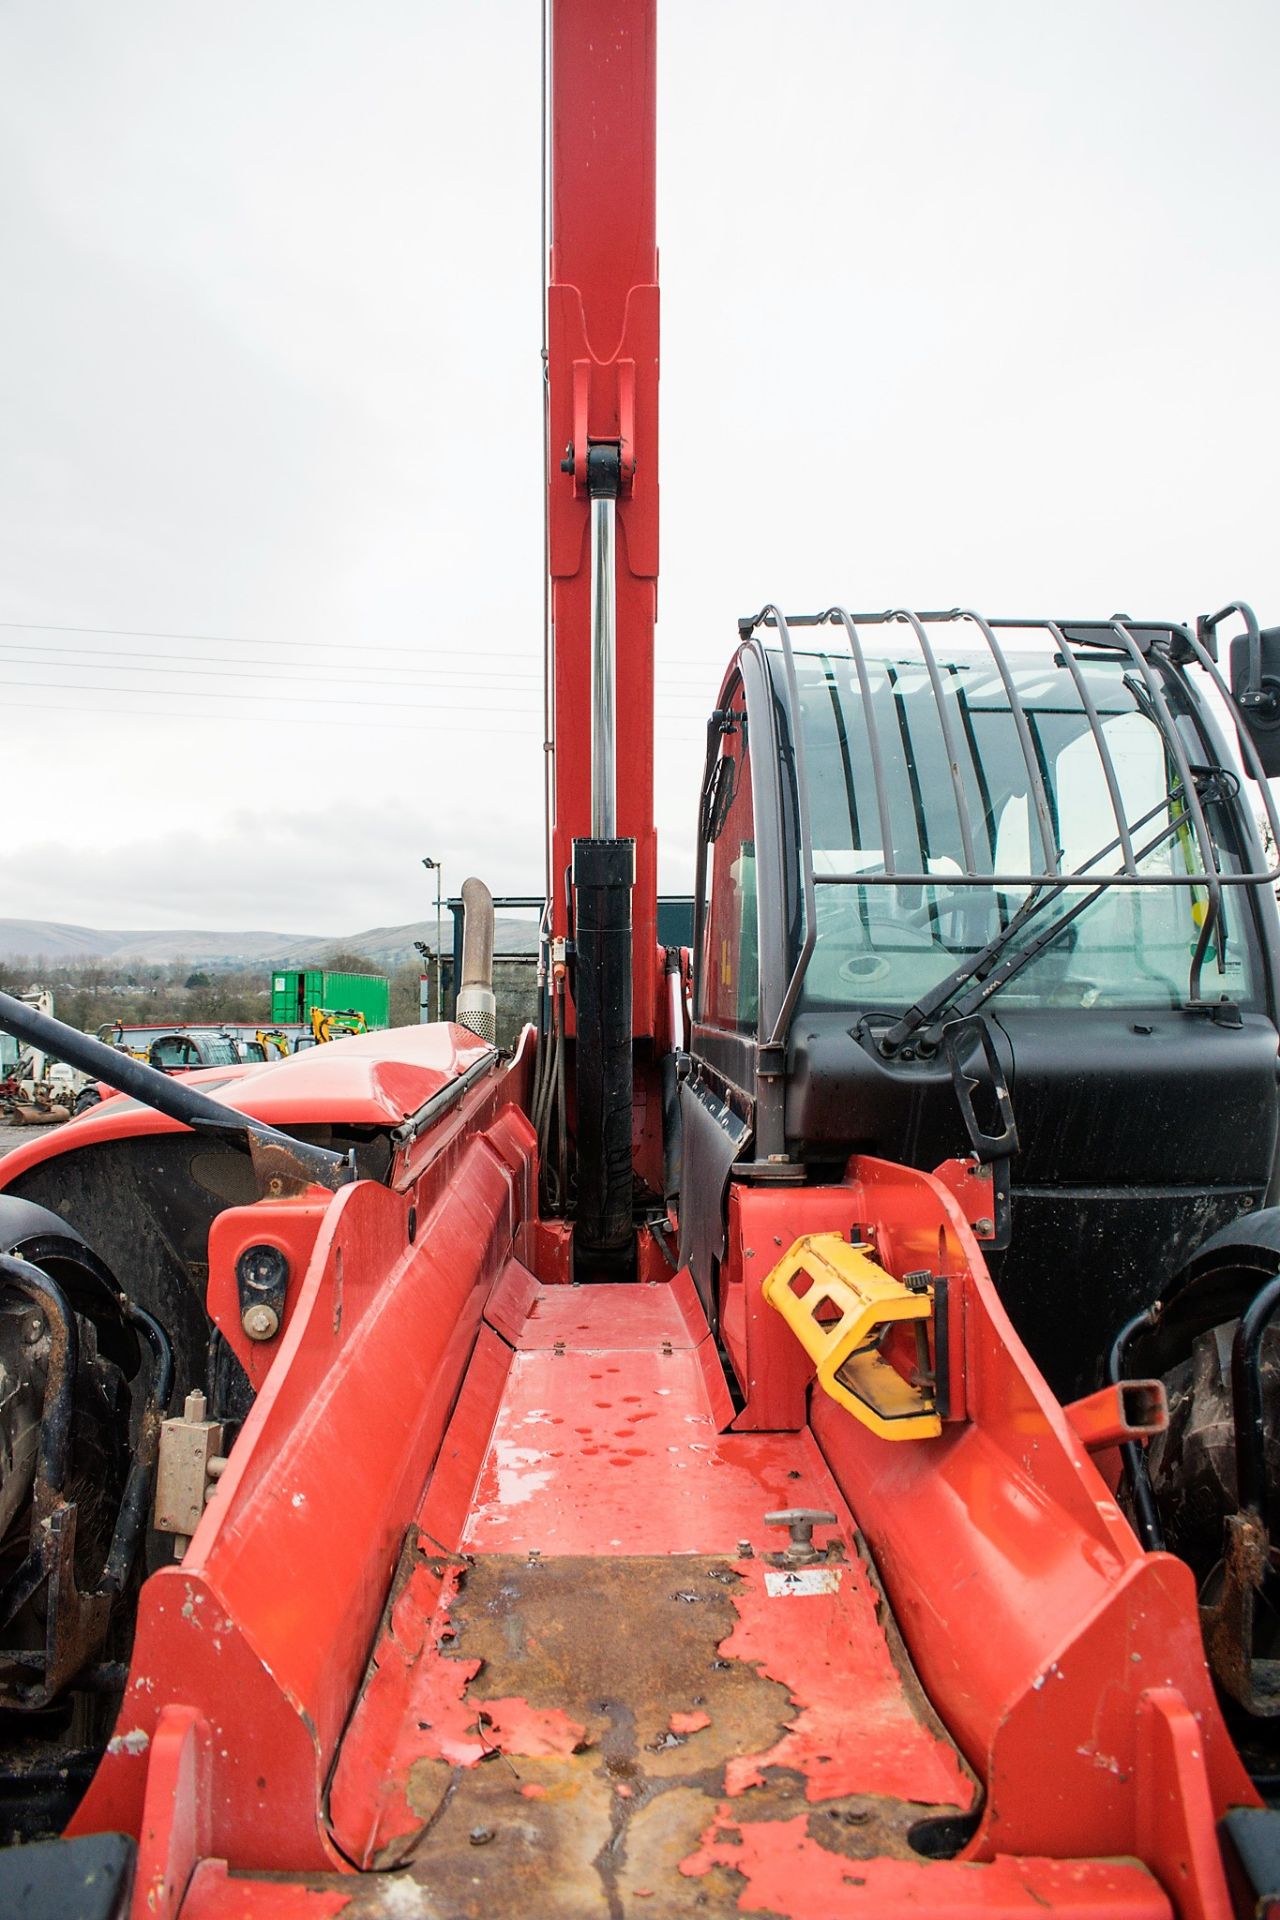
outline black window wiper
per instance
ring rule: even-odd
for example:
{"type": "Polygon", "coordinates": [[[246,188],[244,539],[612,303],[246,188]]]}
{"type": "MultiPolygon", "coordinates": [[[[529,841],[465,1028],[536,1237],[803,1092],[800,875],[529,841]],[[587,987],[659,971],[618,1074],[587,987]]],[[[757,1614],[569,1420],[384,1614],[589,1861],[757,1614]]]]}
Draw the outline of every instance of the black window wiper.
{"type": "MultiPolygon", "coordinates": [[[[911,1037],[933,1021],[951,1005],[960,989],[976,978],[979,988],[956,1004],[954,1011],[960,1018],[972,1013],[1055,939],[1106,890],[1124,875],[1107,875],[1038,938],[1001,961],[1013,941],[1033,919],[1068,890],[1084,881],[1092,868],[1121,845],[1119,835],[1102,847],[1080,868],[1051,882],[1045,881],[1031,891],[1018,910],[981,950],[955,968],[878,1037],[878,1050],[887,1057],[898,1053],[911,1037]]],[[[1135,862],[1145,859],[1184,827],[1191,815],[1185,807],[1151,841],[1136,852],[1135,862]]],[[[1174,799],[1169,794],[1128,827],[1131,836],[1141,830],[1174,799]]]]}

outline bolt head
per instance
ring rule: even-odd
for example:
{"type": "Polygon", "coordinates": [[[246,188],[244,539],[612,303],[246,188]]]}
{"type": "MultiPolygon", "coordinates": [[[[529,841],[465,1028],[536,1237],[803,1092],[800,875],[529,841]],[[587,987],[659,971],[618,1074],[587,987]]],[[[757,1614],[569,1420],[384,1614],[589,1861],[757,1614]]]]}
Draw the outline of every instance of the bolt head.
{"type": "Polygon", "coordinates": [[[242,1316],[242,1328],[249,1338],[255,1341],[264,1341],[274,1338],[279,1328],[279,1317],[275,1309],[264,1303],[256,1303],[246,1308],[242,1316]]]}

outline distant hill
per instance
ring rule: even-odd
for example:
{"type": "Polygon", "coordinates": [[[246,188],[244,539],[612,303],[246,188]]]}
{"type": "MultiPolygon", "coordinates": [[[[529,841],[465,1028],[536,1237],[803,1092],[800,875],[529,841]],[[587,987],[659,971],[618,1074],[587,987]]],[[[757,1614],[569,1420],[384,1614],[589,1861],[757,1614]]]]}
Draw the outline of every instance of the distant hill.
{"type": "MultiPolygon", "coordinates": [[[[206,969],[260,964],[264,967],[320,965],[335,950],[361,953],[386,972],[415,959],[415,940],[434,947],[437,926],[433,918],[416,923],[322,936],[252,931],[227,932],[193,929],[98,929],[51,921],[0,919],[0,961],[21,958],[66,964],[96,960],[119,964],[131,960],[160,964],[179,958],[206,969]]],[[[498,916],[495,945],[498,952],[535,952],[538,934],[534,920],[498,916]]],[[[447,950],[452,940],[452,918],[446,910],[443,934],[447,950]]]]}

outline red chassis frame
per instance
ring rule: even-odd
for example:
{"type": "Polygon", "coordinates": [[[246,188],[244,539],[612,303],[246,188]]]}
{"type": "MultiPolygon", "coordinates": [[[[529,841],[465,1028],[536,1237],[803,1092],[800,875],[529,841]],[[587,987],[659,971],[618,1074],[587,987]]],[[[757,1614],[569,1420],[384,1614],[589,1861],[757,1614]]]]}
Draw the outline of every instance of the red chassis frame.
{"type": "MultiPolygon", "coordinates": [[[[907,1897],[1007,1913],[1012,1862],[1037,1902],[1101,1914],[1178,1912],[1192,1920],[1229,1914],[1214,1823],[1229,1806],[1257,1804],[1221,1721],[1204,1663],[1191,1576],[1178,1560],[1142,1552],[1070,1418],[1053,1400],[1008,1324],[958,1202],[931,1175],[857,1159],[840,1185],[806,1190],[732,1188],[721,1319],[744,1399],[734,1411],[692,1287],[649,1261],[637,1287],[569,1288],[558,1238],[538,1222],[527,1050],[486,1076],[398,1158],[391,1181],[226,1209],[210,1235],[209,1310],[259,1386],[255,1405],[184,1560],[145,1583],[126,1700],[110,1747],[72,1831],[127,1831],[140,1840],[137,1920],[339,1912],[356,1890],[332,1824],[376,1761],[388,1728],[358,1711],[407,1529],[425,1524],[447,1552],[501,1538],[504,1494],[479,1471],[513,1387],[512,1349],[573,1350],[576,1299],[605,1295],[610,1339],[648,1367],[657,1348],[689,1348],[692,1387],[722,1474],[751,1459],[813,1459],[852,1554],[870,1550],[927,1693],[986,1791],[981,1821],[960,1862],[868,1861],[861,1885],[824,1893],[831,1915],[870,1916],[907,1897]],[[949,1280],[951,1418],[934,1442],[882,1443],[814,1387],[790,1331],[760,1297],[764,1273],[800,1233],[838,1229],[871,1240],[890,1272],[929,1267],[949,1280]],[[277,1341],[258,1348],[240,1330],[232,1270],[248,1241],[279,1243],[298,1271],[277,1341]],[[1118,1857],[1146,1863],[1145,1883],[1109,1866],[1118,1857]],[[660,1340],[659,1301],[670,1294],[674,1316],[660,1340]]],[[[236,1078],[227,1095],[295,1126],[323,1111],[409,1110],[476,1062],[479,1044],[456,1029],[422,1029],[367,1037],[236,1078]]],[[[618,1546],[599,1541],[582,1515],[598,1476],[590,1460],[565,1457],[562,1495],[546,1494],[568,1551],[609,1556],[643,1537],[671,1552],[706,1551],[721,1522],[680,1519],[666,1464],[691,1415],[685,1402],[653,1400],[629,1452],[632,1516],[618,1546]]],[[[786,1822],[749,1820],[749,1800],[728,1800],[680,1871],[749,1870],[750,1887],[827,1887],[831,1857],[786,1822]]],[[[15,1154],[5,1174],[98,1140],[171,1129],[161,1117],[114,1102],[15,1154]]]]}

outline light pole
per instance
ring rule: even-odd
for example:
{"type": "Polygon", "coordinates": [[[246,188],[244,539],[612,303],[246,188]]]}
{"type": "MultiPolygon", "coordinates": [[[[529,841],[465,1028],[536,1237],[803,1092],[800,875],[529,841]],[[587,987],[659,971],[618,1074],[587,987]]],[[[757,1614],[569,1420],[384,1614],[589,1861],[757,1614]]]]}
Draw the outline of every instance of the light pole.
{"type": "Polygon", "coordinates": [[[443,1020],[442,924],[442,862],[425,855],[421,862],[424,868],[435,873],[436,883],[436,1020],[443,1020]]]}

